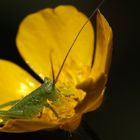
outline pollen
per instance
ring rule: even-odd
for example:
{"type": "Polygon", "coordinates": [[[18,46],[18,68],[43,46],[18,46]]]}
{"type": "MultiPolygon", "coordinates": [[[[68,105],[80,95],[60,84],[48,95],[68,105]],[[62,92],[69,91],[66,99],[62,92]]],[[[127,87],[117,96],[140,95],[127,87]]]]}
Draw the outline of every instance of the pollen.
{"type": "MultiPolygon", "coordinates": [[[[60,99],[56,102],[52,102],[51,104],[53,108],[57,113],[61,119],[65,118],[69,118],[73,116],[75,114],[75,110],[74,109],[78,103],[82,101],[84,98],[86,94],[84,91],[77,89],[75,87],[62,83],[58,82],[58,84],[57,84],[60,94],[61,95],[57,97],[60,99]]],[[[56,119],[55,117],[54,119],[56,119]]]]}

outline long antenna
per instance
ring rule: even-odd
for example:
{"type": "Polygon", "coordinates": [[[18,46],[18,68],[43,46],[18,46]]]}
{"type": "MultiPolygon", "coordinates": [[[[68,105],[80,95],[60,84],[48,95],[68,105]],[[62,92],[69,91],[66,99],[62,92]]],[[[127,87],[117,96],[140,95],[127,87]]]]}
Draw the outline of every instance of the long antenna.
{"type": "Polygon", "coordinates": [[[53,68],[52,56],[50,52],[50,55],[49,55],[51,67],[53,80],[53,84],[54,86],[56,82],[55,81],[54,67],[53,68]]]}
{"type": "Polygon", "coordinates": [[[83,25],[80,30],[77,34],[69,49],[64,59],[59,71],[58,72],[58,73],[56,77],[54,85],[56,82],[57,82],[61,72],[63,68],[68,56],[76,41],[83,29],[88,22],[89,22],[96,12],[100,7],[103,3],[105,1],[103,0],[98,4],[98,6],[96,8],[91,14],[83,25]]]}

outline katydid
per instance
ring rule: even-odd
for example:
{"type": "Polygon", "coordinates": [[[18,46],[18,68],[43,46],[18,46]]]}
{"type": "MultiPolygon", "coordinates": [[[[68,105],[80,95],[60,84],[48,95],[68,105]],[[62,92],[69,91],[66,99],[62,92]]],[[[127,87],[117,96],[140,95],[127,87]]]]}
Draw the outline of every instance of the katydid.
{"type": "Polygon", "coordinates": [[[77,34],[68,51],[59,70],[57,75],[55,79],[53,66],[52,61],[50,56],[50,58],[52,73],[53,80],[46,78],[44,79],[44,83],[38,88],[33,91],[29,94],[23,98],[18,100],[8,102],[1,105],[0,104],[0,108],[2,108],[11,105],[12,107],[8,110],[7,111],[3,110],[0,111],[0,117],[1,117],[3,121],[2,124],[4,124],[7,120],[12,119],[31,119],[37,116],[41,113],[43,112],[43,108],[46,107],[50,108],[56,116],[57,117],[59,117],[59,115],[53,108],[49,103],[49,101],[50,101],[54,103],[58,101],[60,96],[62,96],[60,91],[59,90],[56,86],[56,82],[57,82],[59,77],[61,73],[68,56],[69,56],[69,54],[81,32],[85,26],[91,19],[94,15],[103,2],[103,0],[101,2],[88,18],[81,28],[79,32],[77,34]]]}

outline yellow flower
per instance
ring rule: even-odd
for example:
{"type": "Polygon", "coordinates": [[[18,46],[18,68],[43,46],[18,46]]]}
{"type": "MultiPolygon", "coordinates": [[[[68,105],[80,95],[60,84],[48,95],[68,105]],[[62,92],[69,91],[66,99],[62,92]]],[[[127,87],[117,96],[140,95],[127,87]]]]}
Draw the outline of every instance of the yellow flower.
{"type": "MultiPolygon", "coordinates": [[[[57,86],[62,88],[62,91],[66,89],[72,91],[72,95],[65,96],[60,104],[54,105],[54,109],[57,111],[61,118],[57,118],[49,108],[45,108],[45,109],[41,118],[21,119],[12,119],[8,120],[4,126],[0,128],[0,131],[7,132],[25,132],[34,131],[42,129],[53,129],[58,128],[71,131],[75,130],[79,125],[83,114],[87,112],[92,111],[98,108],[101,104],[103,99],[105,87],[106,82],[110,64],[112,51],[112,31],[108,23],[102,14],[98,10],[96,17],[96,34],[97,32],[96,41],[96,49],[94,49],[94,31],[90,22],[84,28],[76,42],[74,47],[70,53],[58,81],[57,86]],[[93,53],[95,50],[95,56],[93,61],[93,53]],[[92,67],[92,62],[94,63],[92,67]]],[[[20,53],[26,62],[32,69],[35,72],[43,79],[48,76],[52,80],[51,69],[49,57],[50,52],[52,52],[52,58],[54,65],[54,71],[56,75],[64,58],[68,50],[76,35],[80,29],[87,19],[85,15],[72,6],[59,6],[54,9],[47,8],[36,13],[30,15],[26,17],[20,25],[17,37],[17,46],[20,53]]],[[[34,79],[31,75],[15,64],[11,62],[4,60],[0,60],[0,104],[13,100],[20,99],[30,93],[38,87],[39,87],[41,83],[34,79]]]]}

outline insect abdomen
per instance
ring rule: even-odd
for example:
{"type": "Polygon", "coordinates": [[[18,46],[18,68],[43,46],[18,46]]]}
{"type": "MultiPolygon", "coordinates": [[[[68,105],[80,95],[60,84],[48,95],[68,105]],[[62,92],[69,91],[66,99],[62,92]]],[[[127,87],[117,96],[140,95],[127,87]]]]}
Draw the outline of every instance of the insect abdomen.
{"type": "Polygon", "coordinates": [[[45,89],[48,89],[48,85],[45,83],[43,84],[37,89],[33,91],[33,92],[26,96],[20,101],[16,104],[10,109],[7,111],[21,111],[24,113],[22,114],[24,118],[26,118],[24,117],[30,118],[37,115],[42,111],[45,104],[47,104],[47,95],[52,93],[47,93],[49,92],[45,89]]]}

